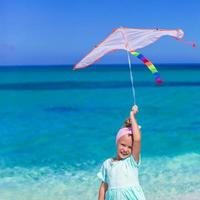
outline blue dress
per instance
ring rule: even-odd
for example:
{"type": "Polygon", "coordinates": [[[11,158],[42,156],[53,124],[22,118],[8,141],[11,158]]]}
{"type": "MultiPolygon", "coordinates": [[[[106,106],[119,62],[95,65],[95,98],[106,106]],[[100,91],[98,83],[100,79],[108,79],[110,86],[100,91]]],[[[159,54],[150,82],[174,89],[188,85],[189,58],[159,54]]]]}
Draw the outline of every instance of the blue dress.
{"type": "Polygon", "coordinates": [[[113,161],[112,157],[106,160],[105,160],[98,174],[97,175],[102,181],[107,183],[108,185],[108,189],[106,193],[106,200],[145,200],[144,194],[138,180],[138,168],[140,164],[140,160],[137,164],[132,155],[131,156],[125,159],[118,161],[113,161]]]}

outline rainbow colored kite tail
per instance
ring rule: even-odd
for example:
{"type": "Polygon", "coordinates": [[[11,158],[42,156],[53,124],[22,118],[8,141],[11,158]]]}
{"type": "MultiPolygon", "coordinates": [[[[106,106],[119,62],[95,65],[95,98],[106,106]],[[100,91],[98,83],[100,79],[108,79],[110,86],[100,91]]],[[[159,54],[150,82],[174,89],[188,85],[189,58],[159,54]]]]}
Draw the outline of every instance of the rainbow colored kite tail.
{"type": "Polygon", "coordinates": [[[154,76],[155,80],[157,84],[160,84],[164,81],[162,81],[156,68],[151,62],[150,60],[149,60],[140,53],[135,51],[130,51],[131,54],[138,58],[147,66],[154,76]]]}
{"type": "Polygon", "coordinates": [[[163,79],[162,81],[161,79],[158,72],[156,72],[155,74],[154,72],[154,77],[157,84],[162,84],[163,83],[163,79]]]}

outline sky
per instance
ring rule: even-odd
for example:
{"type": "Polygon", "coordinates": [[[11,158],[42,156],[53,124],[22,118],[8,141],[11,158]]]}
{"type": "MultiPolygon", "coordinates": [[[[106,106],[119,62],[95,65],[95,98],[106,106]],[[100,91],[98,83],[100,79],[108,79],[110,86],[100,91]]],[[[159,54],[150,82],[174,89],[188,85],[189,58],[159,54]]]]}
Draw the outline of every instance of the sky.
{"type": "MultiPolygon", "coordinates": [[[[168,37],[164,37],[153,44],[140,50],[141,54],[142,53],[154,63],[200,63],[200,50],[198,46],[200,43],[200,1],[196,0],[183,0],[179,1],[171,0],[164,1],[160,0],[100,0],[26,0],[0,0],[0,66],[21,65],[62,65],[75,64],[93,48],[106,37],[111,33],[113,29],[121,27],[140,28],[182,29],[185,33],[184,40],[196,42],[198,48],[193,48],[189,46],[168,37]]],[[[126,51],[120,51],[104,56],[97,64],[113,64],[127,63],[126,51]]]]}

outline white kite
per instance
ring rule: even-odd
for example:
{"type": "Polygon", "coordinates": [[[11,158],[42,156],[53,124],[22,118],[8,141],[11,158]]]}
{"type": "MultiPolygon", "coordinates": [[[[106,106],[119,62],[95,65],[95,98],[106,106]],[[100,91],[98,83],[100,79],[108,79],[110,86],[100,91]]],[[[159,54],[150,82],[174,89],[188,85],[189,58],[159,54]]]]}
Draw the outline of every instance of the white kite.
{"type": "Polygon", "coordinates": [[[97,61],[103,56],[112,51],[120,50],[124,50],[127,51],[129,64],[132,87],[133,88],[132,74],[131,69],[131,65],[129,56],[129,52],[133,55],[139,58],[150,70],[153,74],[157,83],[162,83],[162,80],[161,80],[157,70],[153,64],[145,57],[140,53],[135,51],[149,45],[153,43],[163,36],[169,36],[173,38],[174,39],[184,42],[191,45],[195,48],[195,44],[190,42],[186,42],[180,39],[184,37],[184,32],[180,29],[166,30],[168,29],[146,29],[124,28],[117,28],[106,38],[90,52],[78,63],[74,66],[74,69],[78,69],[86,67],[90,65],[91,65],[97,61]]]}

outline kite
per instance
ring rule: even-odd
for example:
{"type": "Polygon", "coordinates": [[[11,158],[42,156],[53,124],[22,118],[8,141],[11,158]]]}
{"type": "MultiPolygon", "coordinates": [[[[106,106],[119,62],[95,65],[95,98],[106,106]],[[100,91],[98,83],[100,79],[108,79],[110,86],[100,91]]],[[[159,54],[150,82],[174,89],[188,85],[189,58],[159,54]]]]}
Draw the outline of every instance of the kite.
{"type": "MultiPolygon", "coordinates": [[[[132,73],[131,68],[131,64],[129,55],[130,53],[140,59],[150,70],[153,74],[157,83],[159,84],[163,82],[161,80],[157,70],[153,64],[146,58],[143,55],[136,51],[137,50],[147,46],[155,42],[160,38],[164,36],[170,36],[175,39],[181,42],[184,35],[184,32],[180,29],[175,29],[171,30],[165,29],[144,29],[126,28],[122,27],[124,28],[118,28],[116,29],[106,38],[98,45],[91,51],[79,62],[74,66],[74,70],[87,67],[88,66],[93,64],[99,60],[102,57],[110,52],[118,50],[124,50],[127,52],[129,64],[129,65],[132,87],[134,97],[135,97],[133,83],[132,73]]],[[[195,47],[195,43],[185,42],[186,43],[190,44],[194,47],[195,47]]]]}

